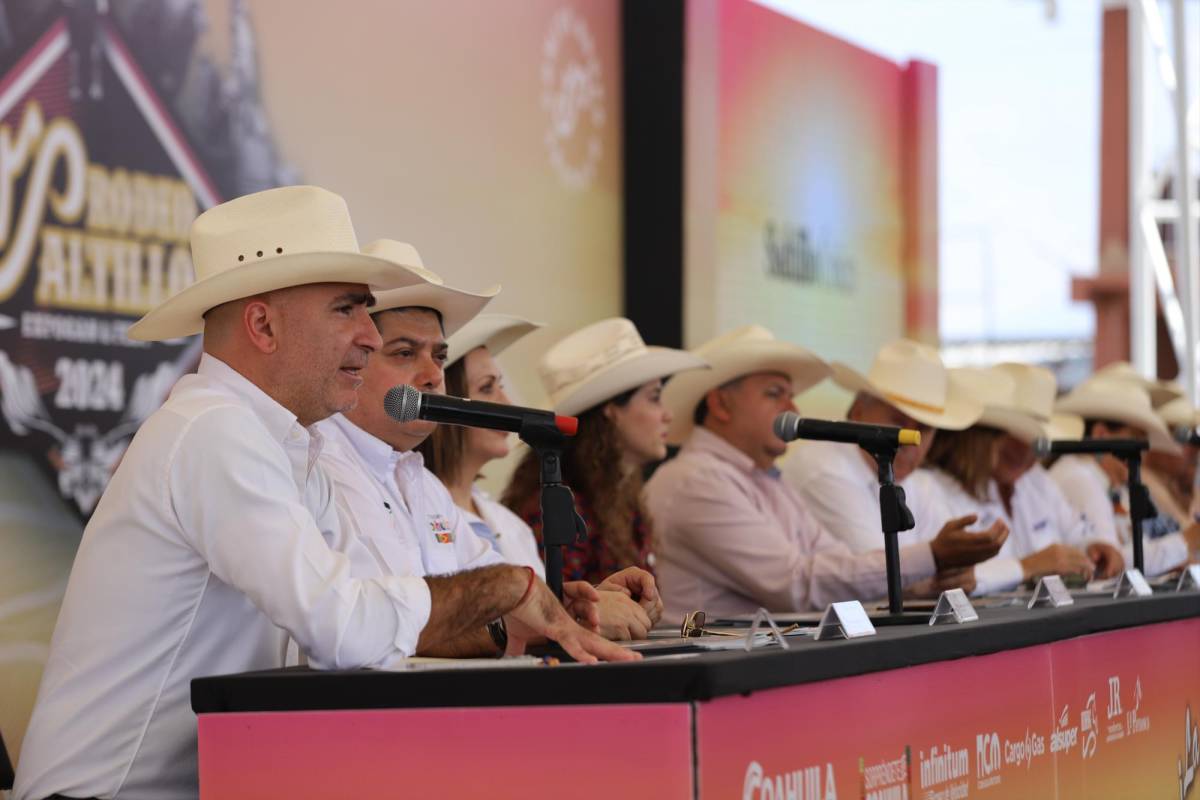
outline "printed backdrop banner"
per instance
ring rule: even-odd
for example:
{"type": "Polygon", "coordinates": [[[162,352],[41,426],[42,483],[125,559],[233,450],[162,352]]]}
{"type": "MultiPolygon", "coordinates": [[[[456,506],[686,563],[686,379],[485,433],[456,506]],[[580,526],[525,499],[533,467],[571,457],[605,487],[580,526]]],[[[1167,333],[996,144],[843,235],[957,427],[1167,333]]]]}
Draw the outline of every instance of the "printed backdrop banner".
{"type": "Polygon", "coordinates": [[[140,422],[159,406],[176,380],[198,362],[199,338],[151,344],[129,342],[124,333],[133,320],[194,279],[186,235],[195,216],[221,200],[279,185],[307,182],[327,187],[347,198],[361,243],[384,236],[409,241],[448,283],[474,289],[501,282],[505,291],[490,308],[547,322],[546,329],[515,345],[503,358],[516,396],[532,405],[543,400],[533,365],[543,349],[570,329],[621,311],[619,0],[524,0],[513,5],[450,0],[433,3],[305,3],[301,13],[293,0],[23,0],[0,5],[0,554],[0,732],[17,755],[82,527],[140,422]]]}

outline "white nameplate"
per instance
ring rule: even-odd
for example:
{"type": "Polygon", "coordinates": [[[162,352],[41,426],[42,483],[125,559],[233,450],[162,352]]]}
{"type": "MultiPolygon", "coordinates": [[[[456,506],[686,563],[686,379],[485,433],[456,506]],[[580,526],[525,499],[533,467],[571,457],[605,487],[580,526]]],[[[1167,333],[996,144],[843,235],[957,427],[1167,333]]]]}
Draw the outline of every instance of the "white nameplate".
{"type": "Polygon", "coordinates": [[[1048,575],[1039,579],[1032,596],[1027,607],[1031,609],[1037,607],[1059,607],[1074,604],[1074,599],[1065,586],[1060,576],[1056,575],[1048,575]]]}
{"type": "Polygon", "coordinates": [[[948,624],[952,623],[959,624],[978,620],[978,615],[963,589],[955,588],[941,593],[934,611],[929,620],[929,625],[948,624]]]}
{"type": "Polygon", "coordinates": [[[1143,597],[1152,596],[1153,592],[1142,573],[1137,568],[1131,568],[1124,571],[1121,576],[1120,581],[1113,595],[1114,598],[1133,596],[1143,597]]]}
{"type": "Polygon", "coordinates": [[[1176,591],[1184,591],[1200,589],[1200,564],[1191,564],[1186,566],[1181,574],[1176,587],[1176,591]]]}
{"type": "Polygon", "coordinates": [[[827,640],[845,638],[849,639],[874,635],[876,631],[861,603],[855,600],[832,603],[826,610],[819,623],[815,639],[820,640],[827,640]]]}

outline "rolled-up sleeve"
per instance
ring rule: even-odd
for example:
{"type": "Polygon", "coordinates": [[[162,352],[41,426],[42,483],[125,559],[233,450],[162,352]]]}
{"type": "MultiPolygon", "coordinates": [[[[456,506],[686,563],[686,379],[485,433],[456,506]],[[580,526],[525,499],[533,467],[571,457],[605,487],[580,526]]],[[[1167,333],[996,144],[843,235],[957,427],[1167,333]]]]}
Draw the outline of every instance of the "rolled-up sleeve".
{"type": "MultiPolygon", "coordinates": [[[[190,544],[206,559],[214,576],[239,590],[274,623],[289,633],[307,654],[312,664],[325,668],[352,668],[377,665],[399,655],[413,655],[419,635],[429,618],[431,606],[429,588],[421,577],[352,578],[350,559],[331,549],[296,483],[285,450],[255,421],[251,411],[234,407],[221,407],[198,416],[179,440],[168,464],[168,502],[190,544]]],[[[342,524],[336,514],[330,514],[325,524],[342,524]]]]}

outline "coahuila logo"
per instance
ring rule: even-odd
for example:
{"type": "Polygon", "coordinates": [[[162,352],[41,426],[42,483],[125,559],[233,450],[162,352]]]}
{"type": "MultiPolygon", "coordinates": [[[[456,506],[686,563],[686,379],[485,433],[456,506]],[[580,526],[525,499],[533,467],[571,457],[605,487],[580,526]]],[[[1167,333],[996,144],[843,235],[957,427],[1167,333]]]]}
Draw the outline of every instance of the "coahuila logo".
{"type": "Polygon", "coordinates": [[[827,762],[823,771],[821,765],[815,765],[772,776],[765,776],[761,764],[753,760],[747,767],[743,788],[743,800],[837,800],[837,795],[832,764],[827,762]]]}
{"type": "Polygon", "coordinates": [[[1078,744],[1079,726],[1069,726],[1069,705],[1065,705],[1060,715],[1056,729],[1051,732],[1051,753],[1057,753],[1061,752],[1066,753],[1078,744]]]}
{"type": "Polygon", "coordinates": [[[948,784],[944,790],[933,792],[925,792],[922,796],[926,798],[937,798],[941,800],[958,800],[967,796],[969,788],[964,779],[969,775],[969,754],[966,748],[952,750],[947,743],[940,746],[935,745],[927,756],[923,750],[919,752],[919,769],[921,790],[926,790],[948,784]]]}
{"type": "Polygon", "coordinates": [[[601,67],[592,35],[585,21],[570,8],[562,8],[552,18],[549,32],[543,46],[543,61],[541,69],[542,104],[550,119],[545,138],[552,166],[566,185],[575,189],[585,189],[590,185],[603,151],[602,133],[606,118],[601,67]]]}

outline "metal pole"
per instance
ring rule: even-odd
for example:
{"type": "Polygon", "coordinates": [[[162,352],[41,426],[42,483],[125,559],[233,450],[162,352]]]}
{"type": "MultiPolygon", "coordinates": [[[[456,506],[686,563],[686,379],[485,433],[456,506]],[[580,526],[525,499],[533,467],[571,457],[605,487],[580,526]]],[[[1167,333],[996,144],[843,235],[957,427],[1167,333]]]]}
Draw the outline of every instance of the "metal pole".
{"type": "Polygon", "coordinates": [[[1128,51],[1128,131],[1129,135],[1128,182],[1129,199],[1128,236],[1130,314],[1130,360],[1137,371],[1147,377],[1157,377],[1155,288],[1153,274],[1147,267],[1141,225],[1143,198],[1146,192],[1144,142],[1144,26],[1143,13],[1138,0],[1130,0],[1127,7],[1128,51]]]}
{"type": "Polygon", "coordinates": [[[1186,335],[1184,361],[1181,365],[1180,378],[1193,405],[1200,399],[1197,377],[1197,337],[1200,332],[1200,261],[1196,242],[1197,226],[1192,218],[1193,200],[1187,122],[1188,100],[1188,67],[1186,45],[1186,20],[1183,0],[1172,0],[1173,51],[1176,85],[1174,95],[1176,142],[1176,179],[1174,190],[1177,198],[1179,215],[1176,231],[1176,280],[1183,309],[1186,335]]]}

